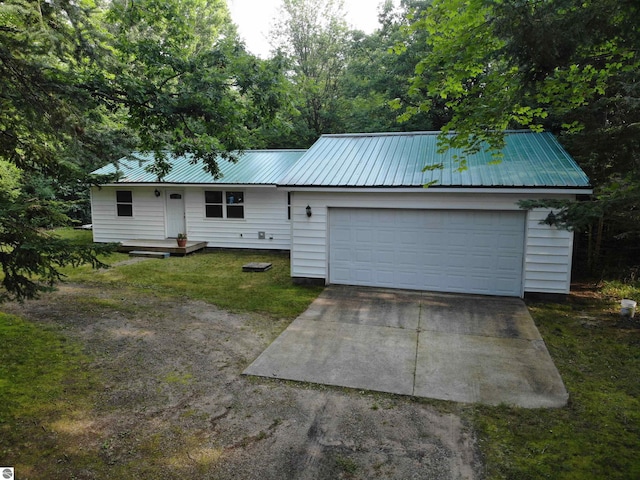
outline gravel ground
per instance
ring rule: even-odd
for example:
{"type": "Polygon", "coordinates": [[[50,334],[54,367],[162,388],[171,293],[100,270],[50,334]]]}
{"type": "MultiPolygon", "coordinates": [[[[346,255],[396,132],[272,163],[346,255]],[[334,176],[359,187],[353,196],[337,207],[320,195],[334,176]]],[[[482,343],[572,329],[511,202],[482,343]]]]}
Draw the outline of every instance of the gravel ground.
{"type": "Polygon", "coordinates": [[[68,337],[81,343],[92,359],[92,368],[100,379],[91,412],[73,413],[58,426],[57,437],[69,447],[60,466],[61,478],[112,478],[104,472],[118,472],[118,478],[267,479],[481,479],[482,467],[473,433],[454,413],[440,413],[434,406],[405,397],[244,376],[240,374],[289,323],[255,315],[234,315],[206,303],[181,299],[170,299],[96,287],[65,285],[57,292],[23,305],[5,305],[2,309],[39,322],[55,324],[68,337]]]}

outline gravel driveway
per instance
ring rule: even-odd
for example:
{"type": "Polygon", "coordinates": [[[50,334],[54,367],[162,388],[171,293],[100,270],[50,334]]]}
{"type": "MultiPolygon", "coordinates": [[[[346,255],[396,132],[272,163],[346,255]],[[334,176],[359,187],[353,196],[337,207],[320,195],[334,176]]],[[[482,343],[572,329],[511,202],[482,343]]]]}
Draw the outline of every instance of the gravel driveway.
{"type": "Polygon", "coordinates": [[[2,306],[4,311],[59,328],[65,336],[81,343],[93,360],[91,367],[99,379],[91,412],[74,413],[54,435],[69,447],[60,466],[60,478],[111,478],[103,473],[109,471],[132,478],[263,479],[481,479],[482,468],[474,435],[455,413],[441,413],[432,403],[401,396],[244,376],[240,374],[289,323],[255,315],[234,315],[203,302],[165,298],[100,287],[67,285],[37,301],[2,306]],[[86,457],[93,455],[99,463],[92,465],[86,457]]]}

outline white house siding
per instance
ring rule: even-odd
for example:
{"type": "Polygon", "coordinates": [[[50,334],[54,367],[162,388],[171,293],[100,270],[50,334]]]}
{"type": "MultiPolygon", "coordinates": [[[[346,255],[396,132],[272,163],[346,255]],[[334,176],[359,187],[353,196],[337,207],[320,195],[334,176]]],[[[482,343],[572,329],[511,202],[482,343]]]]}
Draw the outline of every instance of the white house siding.
{"type": "MultiPolygon", "coordinates": [[[[328,279],[329,246],[328,241],[328,213],[330,208],[378,208],[423,209],[492,210],[520,210],[517,204],[519,199],[559,198],[559,195],[526,194],[441,193],[426,190],[414,193],[373,192],[361,193],[299,191],[292,195],[293,219],[291,250],[291,276],[297,278],[328,279]],[[311,208],[312,216],[307,218],[305,209],[308,204],[311,208]]],[[[525,292],[558,293],[567,293],[569,289],[573,237],[571,233],[538,223],[546,216],[547,211],[535,211],[527,213],[524,253],[524,276],[523,283],[525,292]]],[[[563,198],[573,197],[568,195],[563,198]]]]}
{"type": "Polygon", "coordinates": [[[166,239],[166,209],[165,190],[184,190],[186,231],[190,240],[206,241],[209,247],[286,250],[290,249],[291,226],[287,216],[287,193],[271,187],[206,187],[178,185],[174,187],[164,186],[122,186],[114,187],[110,186],[92,189],[92,215],[94,242],[114,242],[139,239],[166,239]],[[244,219],[214,219],[205,217],[204,190],[244,191],[244,219]],[[133,217],[116,217],[116,190],[131,190],[133,194],[133,217]],[[259,239],[259,232],[265,232],[265,239],[259,239]],[[161,193],[160,197],[156,197],[154,192],[157,188],[161,193]]]}
{"type": "Polygon", "coordinates": [[[567,294],[570,290],[571,270],[573,247],[573,232],[563,230],[539,223],[547,217],[549,210],[534,210],[529,213],[527,227],[525,257],[525,269],[524,288],[525,292],[537,292],[567,294]]]}
{"type": "Polygon", "coordinates": [[[274,187],[241,187],[237,186],[227,187],[211,186],[213,187],[192,187],[186,189],[186,227],[189,240],[206,241],[209,247],[218,248],[233,248],[290,250],[291,228],[287,208],[287,192],[278,190],[274,187]],[[244,191],[244,219],[224,219],[206,218],[205,211],[204,194],[205,190],[234,191],[244,191]],[[264,239],[259,239],[259,232],[265,232],[264,239]]]}
{"type": "Polygon", "coordinates": [[[153,187],[131,187],[125,185],[118,187],[93,187],[91,191],[91,200],[93,231],[94,242],[118,242],[133,239],[165,239],[165,204],[164,199],[155,197],[153,187]],[[132,190],[133,204],[133,217],[117,217],[116,212],[116,190],[132,190]]]}

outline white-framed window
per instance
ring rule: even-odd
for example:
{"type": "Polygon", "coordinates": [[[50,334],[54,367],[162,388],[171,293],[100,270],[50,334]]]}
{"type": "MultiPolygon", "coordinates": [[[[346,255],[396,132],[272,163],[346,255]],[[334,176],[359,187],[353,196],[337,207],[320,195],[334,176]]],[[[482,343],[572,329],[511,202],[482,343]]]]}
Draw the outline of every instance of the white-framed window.
{"type": "Polygon", "coordinates": [[[240,191],[205,191],[205,218],[244,219],[244,192],[240,191]]]}
{"type": "Polygon", "coordinates": [[[133,217],[133,207],[132,190],[116,190],[116,211],[118,217],[133,217]]]}

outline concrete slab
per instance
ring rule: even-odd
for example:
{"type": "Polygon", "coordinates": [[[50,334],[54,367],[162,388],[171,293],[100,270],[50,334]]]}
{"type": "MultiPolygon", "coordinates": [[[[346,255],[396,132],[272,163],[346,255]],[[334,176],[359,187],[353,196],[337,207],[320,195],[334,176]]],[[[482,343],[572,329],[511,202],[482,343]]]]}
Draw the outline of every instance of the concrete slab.
{"type": "Polygon", "coordinates": [[[470,295],[424,293],[421,302],[422,311],[420,329],[465,335],[475,335],[540,340],[541,337],[523,301],[517,298],[470,295]]]}
{"type": "Polygon", "coordinates": [[[383,289],[376,288],[360,289],[348,286],[332,286],[325,289],[321,294],[300,317],[305,319],[362,325],[395,327],[396,328],[417,329],[419,325],[422,293],[420,292],[383,289]]]}
{"type": "Polygon", "coordinates": [[[559,374],[525,305],[520,299],[405,291],[358,287],[330,286],[245,370],[245,374],[272,377],[462,402],[476,402],[493,405],[506,404],[530,408],[560,407],[566,404],[568,395],[559,374]]]}
{"type": "Polygon", "coordinates": [[[410,395],[413,391],[415,364],[415,348],[417,341],[417,331],[386,327],[330,322],[319,322],[299,317],[242,373],[246,374],[270,377],[410,395]]]}
{"type": "Polygon", "coordinates": [[[420,335],[418,346],[414,395],[424,397],[468,403],[480,403],[492,405],[506,404],[529,408],[563,407],[568,399],[568,394],[542,340],[533,340],[471,335],[463,335],[430,331],[422,331],[420,335]]]}
{"type": "Polygon", "coordinates": [[[270,270],[272,267],[272,263],[262,262],[251,262],[243,265],[242,270],[244,272],[264,272],[270,270]]]}

